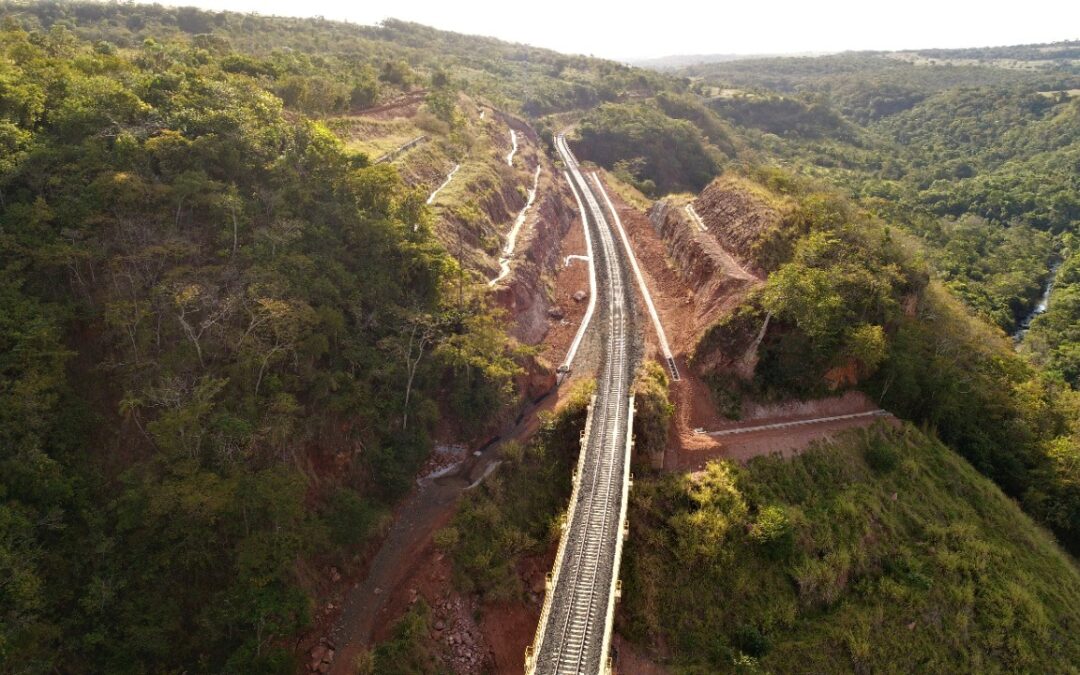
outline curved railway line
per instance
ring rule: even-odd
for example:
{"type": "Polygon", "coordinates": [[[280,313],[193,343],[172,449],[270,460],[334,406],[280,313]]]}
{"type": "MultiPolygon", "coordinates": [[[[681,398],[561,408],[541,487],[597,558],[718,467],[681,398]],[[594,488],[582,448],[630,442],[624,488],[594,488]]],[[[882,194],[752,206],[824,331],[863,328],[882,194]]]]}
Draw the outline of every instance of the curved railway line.
{"type": "Polygon", "coordinates": [[[619,592],[618,573],[625,531],[633,407],[630,389],[633,368],[632,341],[634,320],[632,286],[625,281],[624,261],[607,218],[594,191],[582,175],[562,134],[554,142],[580,195],[589,209],[599,291],[605,296],[599,306],[604,315],[596,325],[603,328],[603,362],[582,443],[569,510],[533,646],[525,653],[527,673],[596,673],[607,672],[614,604],[619,592]]]}

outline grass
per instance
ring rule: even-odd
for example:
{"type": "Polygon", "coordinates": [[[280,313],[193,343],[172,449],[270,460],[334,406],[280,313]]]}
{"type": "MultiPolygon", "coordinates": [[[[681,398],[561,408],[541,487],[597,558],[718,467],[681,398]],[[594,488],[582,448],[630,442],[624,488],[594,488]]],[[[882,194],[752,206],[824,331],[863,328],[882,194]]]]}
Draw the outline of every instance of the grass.
{"type": "Polygon", "coordinates": [[[431,611],[426,602],[421,598],[396,625],[391,639],[379,645],[372,651],[361,654],[356,663],[356,672],[360,675],[417,675],[421,673],[444,672],[430,638],[431,611]]]}
{"type": "Polygon", "coordinates": [[[399,147],[425,133],[409,119],[403,118],[384,120],[360,117],[344,117],[328,120],[328,126],[344,140],[349,151],[366,153],[372,160],[399,147]]]}
{"type": "Polygon", "coordinates": [[[758,458],[744,467],[716,462],[701,474],[636,481],[629,521],[633,529],[623,569],[624,596],[619,630],[682,673],[746,672],[1080,672],[1080,574],[1075,563],[998,488],[940,443],[909,426],[899,430],[882,427],[850,433],[837,443],[818,447],[794,459],[758,458]]]}
{"type": "Polygon", "coordinates": [[[600,167],[598,170],[602,176],[606,185],[625,203],[640,211],[648,212],[654,202],[632,185],[622,180],[613,173],[600,167]]]}

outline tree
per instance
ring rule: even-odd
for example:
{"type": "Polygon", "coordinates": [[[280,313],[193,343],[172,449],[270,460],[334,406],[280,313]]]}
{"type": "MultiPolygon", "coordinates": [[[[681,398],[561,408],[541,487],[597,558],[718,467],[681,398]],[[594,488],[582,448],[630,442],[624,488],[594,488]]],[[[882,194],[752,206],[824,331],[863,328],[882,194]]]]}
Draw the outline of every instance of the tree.
{"type": "Polygon", "coordinates": [[[381,81],[398,86],[402,88],[406,88],[410,86],[415,78],[411,67],[405,60],[398,60],[389,60],[384,62],[379,77],[381,81]]]}

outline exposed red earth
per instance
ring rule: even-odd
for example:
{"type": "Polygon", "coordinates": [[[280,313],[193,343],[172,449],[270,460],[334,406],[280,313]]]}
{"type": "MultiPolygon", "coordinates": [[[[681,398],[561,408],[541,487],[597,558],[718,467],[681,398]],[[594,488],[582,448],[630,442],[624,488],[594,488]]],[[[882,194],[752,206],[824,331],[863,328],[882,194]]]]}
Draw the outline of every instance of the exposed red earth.
{"type": "MultiPolygon", "coordinates": [[[[845,429],[871,424],[879,417],[867,416],[715,437],[702,433],[874,411],[874,402],[857,393],[810,402],[775,405],[744,404],[740,421],[734,422],[720,415],[709,388],[686,362],[701,333],[763,281],[761,275],[743,264],[716,233],[718,215],[707,211],[700,216],[709,226],[703,231],[681,204],[671,204],[665,217],[652,217],[625,202],[611,186],[614,179],[604,174],[608,192],[620,216],[678,364],[681,379],[670,383],[670,396],[676,408],[667,450],[658,468],[678,472],[699,470],[712,458],[743,460],[774,452],[788,456],[845,429]]],[[[348,593],[336,593],[313,636],[328,634],[333,623],[348,619],[350,635],[331,637],[324,645],[312,637],[304,647],[311,655],[309,667],[318,672],[351,673],[360,650],[389,637],[396,621],[421,599],[432,608],[432,646],[454,673],[521,673],[525,647],[532,642],[543,598],[543,580],[552,563],[554,550],[523,560],[518,570],[527,592],[524,600],[484,604],[453,589],[451,564],[432,542],[434,533],[451,520],[460,490],[481,476],[494,458],[469,457],[461,471],[420,485],[396,510],[396,525],[366,569],[366,578],[346,581],[348,593]],[[330,647],[337,647],[330,661],[325,660],[330,647]]],[[[568,257],[587,253],[579,215],[561,173],[535,149],[535,138],[521,133],[515,162],[524,173],[537,162],[544,163],[535,208],[527,219],[507,278],[496,291],[497,302],[504,307],[518,337],[539,347],[536,365],[522,389],[542,389],[551,365],[562,360],[584,313],[589,289],[587,260],[568,257]]],[[[666,672],[616,636],[617,672],[650,674],[666,672]]],[[[595,359],[595,339],[586,338],[575,362],[573,377],[587,376],[595,359]]],[[[537,428],[534,409],[505,437],[526,441],[537,428]]],[[[646,357],[659,357],[654,328],[646,320],[646,357]]],[[[543,401],[543,410],[558,405],[558,394],[543,401]]],[[[440,468],[437,461],[426,472],[440,468]]]]}
{"type": "MultiPolygon", "coordinates": [[[[418,484],[394,512],[393,523],[375,555],[355,578],[331,580],[336,587],[318,614],[317,627],[299,647],[306,653],[305,668],[314,672],[353,673],[360,652],[388,637],[396,621],[421,597],[432,609],[432,645],[454,672],[521,672],[525,647],[532,641],[543,595],[544,575],[550,568],[553,551],[523,561],[520,570],[525,588],[532,589],[529,602],[510,602],[479,606],[476,599],[462,596],[452,586],[450,564],[432,542],[434,533],[449,522],[461,491],[481,478],[497,459],[497,453],[489,450],[480,457],[469,456],[458,470],[418,484]]],[[[531,397],[548,389],[554,383],[550,364],[562,361],[587,305],[588,280],[587,261],[565,258],[586,253],[581,222],[564,179],[535,147],[535,137],[521,133],[515,165],[522,164],[522,173],[540,161],[543,167],[536,202],[520,234],[510,274],[495,292],[496,301],[506,309],[513,333],[526,342],[536,342],[539,354],[518,386],[531,397]]],[[[557,406],[565,386],[526,413],[518,424],[504,434],[502,439],[526,441],[536,432],[538,412],[557,406]]],[[[574,377],[589,376],[590,348],[587,339],[578,354],[574,377]]],[[[421,471],[422,475],[448,470],[447,462],[433,459],[421,471]]]]}
{"type": "MultiPolygon", "coordinates": [[[[676,410],[662,466],[667,471],[690,471],[702,468],[708,460],[722,458],[745,461],[755,456],[779,453],[788,456],[808,448],[812,443],[830,438],[838,431],[873,424],[875,417],[857,417],[728,436],[718,439],[700,432],[839,416],[876,410],[876,406],[865,396],[857,392],[822,400],[771,405],[745,403],[738,423],[721,415],[709,389],[686,360],[705,329],[739,304],[745,294],[763,282],[761,274],[740,262],[737,255],[726,248],[725,217],[733,219],[750,210],[741,197],[727,201],[717,198],[716,186],[711,186],[705,205],[698,203],[698,209],[716,207],[721,213],[705,210],[701,218],[708,227],[704,232],[678,202],[654,210],[652,218],[626,203],[614,189],[607,189],[626,230],[666,332],[680,372],[680,380],[670,382],[669,394],[676,410]]],[[[650,325],[647,332],[648,356],[657,357],[655,335],[650,325]]],[[[605,172],[604,181],[610,186],[614,179],[605,172]]]]}

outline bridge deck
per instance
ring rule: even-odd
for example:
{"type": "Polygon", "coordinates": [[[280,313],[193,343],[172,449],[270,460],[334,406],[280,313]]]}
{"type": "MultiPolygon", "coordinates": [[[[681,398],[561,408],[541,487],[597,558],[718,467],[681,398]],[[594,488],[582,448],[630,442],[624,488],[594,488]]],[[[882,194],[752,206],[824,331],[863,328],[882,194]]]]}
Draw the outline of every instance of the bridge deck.
{"type": "Polygon", "coordinates": [[[596,324],[604,331],[603,361],[581,451],[570,508],[534,646],[527,655],[526,666],[529,673],[598,673],[606,669],[626,513],[633,400],[630,396],[632,301],[611,229],[592,188],[583,177],[563,137],[559,136],[555,141],[572,179],[589,209],[597,275],[604,297],[601,320],[596,324]]]}

